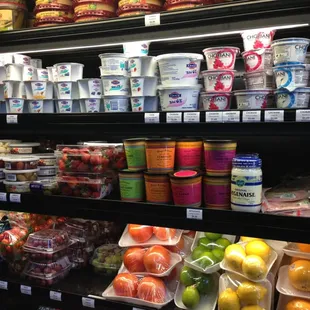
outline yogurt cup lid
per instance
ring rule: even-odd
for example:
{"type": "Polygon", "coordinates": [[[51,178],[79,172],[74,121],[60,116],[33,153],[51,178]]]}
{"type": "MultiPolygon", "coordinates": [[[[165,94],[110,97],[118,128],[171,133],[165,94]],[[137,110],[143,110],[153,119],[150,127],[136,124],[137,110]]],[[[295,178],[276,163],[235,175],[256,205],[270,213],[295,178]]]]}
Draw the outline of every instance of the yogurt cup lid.
{"type": "Polygon", "coordinates": [[[202,76],[203,75],[206,75],[210,73],[214,73],[216,72],[221,73],[228,72],[233,73],[237,72],[236,70],[224,69],[209,69],[211,70],[207,70],[201,71],[202,76]]]}
{"type": "Polygon", "coordinates": [[[40,143],[32,142],[28,142],[30,143],[10,143],[9,146],[12,147],[33,147],[40,146],[40,143]]]}
{"type": "Polygon", "coordinates": [[[137,76],[133,77],[129,77],[130,79],[130,80],[143,78],[146,79],[151,79],[156,80],[159,78],[156,76],[137,76]]]}
{"type": "Polygon", "coordinates": [[[26,173],[30,173],[39,171],[39,169],[35,169],[23,170],[8,170],[4,169],[3,171],[4,173],[13,174],[26,173]]]}
{"type": "Polygon", "coordinates": [[[72,6],[61,4],[55,3],[52,3],[48,4],[44,4],[36,5],[34,10],[34,14],[45,11],[55,10],[58,11],[72,11],[72,6]]]}
{"type": "Polygon", "coordinates": [[[310,87],[302,87],[300,88],[295,88],[295,90],[294,91],[290,91],[284,88],[279,89],[275,90],[275,94],[282,93],[292,93],[296,92],[300,93],[304,92],[306,93],[310,93],[310,87]]]}
{"type": "Polygon", "coordinates": [[[102,74],[101,79],[105,78],[103,79],[128,79],[129,81],[129,77],[121,75],[103,75],[102,74]]]}
{"type": "Polygon", "coordinates": [[[115,96],[103,96],[103,99],[129,99],[129,96],[126,96],[119,95],[115,96]]]}
{"type": "Polygon", "coordinates": [[[225,95],[226,96],[230,96],[234,93],[232,92],[200,92],[200,96],[221,96],[225,95]]]}
{"type": "Polygon", "coordinates": [[[205,48],[203,51],[203,53],[212,51],[217,50],[223,50],[227,49],[236,50],[238,54],[240,51],[241,50],[237,47],[227,46],[221,46],[219,47],[213,47],[205,48]]]}
{"type": "Polygon", "coordinates": [[[266,52],[268,53],[272,53],[272,49],[270,48],[259,48],[261,49],[256,49],[245,51],[241,53],[242,57],[246,56],[248,54],[253,54],[253,53],[261,55],[262,54],[266,52]]]}
{"type": "Polygon", "coordinates": [[[270,70],[256,70],[258,71],[250,72],[245,72],[244,75],[256,75],[261,74],[263,73],[267,75],[273,75],[271,74],[270,74],[270,70]]]}
{"type": "Polygon", "coordinates": [[[186,90],[190,89],[199,90],[202,88],[202,85],[198,84],[197,85],[187,86],[181,86],[183,85],[177,86],[179,85],[173,86],[165,86],[161,85],[157,86],[157,89],[160,90],[186,90]]]}
{"type": "MultiPolygon", "coordinates": [[[[9,63],[10,64],[5,64],[4,67],[10,66],[14,65],[12,66],[23,67],[25,66],[23,64],[9,63]]],[[[3,82],[7,81],[11,81],[9,80],[4,80],[3,82]]]]}
{"type": "Polygon", "coordinates": [[[19,182],[11,181],[3,180],[3,183],[7,185],[31,185],[29,184],[33,181],[17,181],[19,182]]]}
{"type": "Polygon", "coordinates": [[[110,58],[117,57],[128,58],[124,55],[126,54],[120,53],[102,53],[104,54],[99,54],[98,57],[101,58],[110,58]]]}
{"type": "Polygon", "coordinates": [[[203,60],[203,56],[201,54],[189,53],[172,53],[170,54],[164,54],[157,56],[157,60],[159,61],[165,59],[185,58],[189,58],[193,60],[203,60]]]}
{"type": "Polygon", "coordinates": [[[292,38],[287,38],[275,40],[271,43],[271,46],[279,44],[285,44],[289,42],[293,43],[295,42],[299,42],[303,41],[304,43],[308,43],[308,44],[310,43],[310,39],[306,38],[296,37],[290,37],[292,38]]]}
{"type": "Polygon", "coordinates": [[[279,64],[274,67],[273,68],[274,72],[276,70],[281,70],[281,68],[306,68],[306,65],[304,64],[289,64],[285,63],[287,64],[282,63],[284,64],[279,64]]]}
{"type": "Polygon", "coordinates": [[[84,64],[78,63],[58,63],[53,66],[58,66],[63,65],[61,66],[66,65],[76,65],[84,67],[84,64]]]}
{"type": "Polygon", "coordinates": [[[236,95],[241,95],[249,93],[254,94],[268,93],[272,93],[274,91],[271,89],[257,89],[253,90],[237,90],[233,92],[235,96],[236,95]]]}
{"type": "Polygon", "coordinates": [[[4,161],[13,162],[28,161],[32,161],[39,160],[39,157],[33,156],[22,156],[16,155],[18,156],[9,156],[5,158],[4,157],[4,161]]]}
{"type": "Polygon", "coordinates": [[[99,17],[104,17],[111,18],[109,17],[114,17],[117,15],[113,12],[112,12],[101,10],[88,10],[84,11],[80,11],[74,14],[75,19],[88,16],[99,17]]]}

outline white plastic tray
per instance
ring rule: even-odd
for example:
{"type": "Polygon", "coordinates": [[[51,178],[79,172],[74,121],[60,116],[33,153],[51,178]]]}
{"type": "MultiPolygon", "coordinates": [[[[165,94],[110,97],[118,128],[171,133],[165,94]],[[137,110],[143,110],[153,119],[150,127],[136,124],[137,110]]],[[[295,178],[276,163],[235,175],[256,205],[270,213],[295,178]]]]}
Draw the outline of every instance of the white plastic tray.
{"type": "Polygon", "coordinates": [[[281,310],[285,309],[286,306],[288,302],[289,302],[295,298],[291,296],[285,296],[287,295],[280,294],[276,310],[281,310]]]}
{"type": "Polygon", "coordinates": [[[304,259],[310,259],[310,253],[303,252],[299,250],[297,244],[295,243],[289,243],[288,245],[283,248],[284,253],[289,256],[292,257],[296,257],[304,259]]]}

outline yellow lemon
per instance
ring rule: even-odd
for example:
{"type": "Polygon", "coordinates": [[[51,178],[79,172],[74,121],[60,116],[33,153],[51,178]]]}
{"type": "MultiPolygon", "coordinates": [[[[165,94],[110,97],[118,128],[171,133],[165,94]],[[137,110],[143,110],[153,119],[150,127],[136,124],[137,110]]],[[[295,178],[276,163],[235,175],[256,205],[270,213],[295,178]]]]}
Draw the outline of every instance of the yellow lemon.
{"type": "Polygon", "coordinates": [[[265,308],[263,308],[257,305],[253,305],[249,306],[246,306],[241,309],[242,310],[265,310],[265,308]]]}
{"type": "Polygon", "coordinates": [[[256,240],[262,240],[264,239],[252,237],[242,236],[240,238],[241,243],[242,242],[248,242],[256,240]]]}
{"type": "Polygon", "coordinates": [[[267,289],[263,286],[257,283],[254,283],[250,281],[243,281],[239,286],[236,292],[239,298],[241,303],[247,305],[257,305],[259,304],[261,300],[263,300],[267,292],[267,289]]]}
{"type": "Polygon", "coordinates": [[[246,255],[244,248],[241,245],[237,244],[231,244],[233,245],[229,245],[225,250],[225,252],[224,257],[229,267],[237,271],[240,270],[241,270],[243,261],[245,259],[246,255]]]}
{"type": "Polygon", "coordinates": [[[267,268],[266,264],[262,258],[258,256],[254,255],[248,255],[243,261],[242,266],[242,270],[245,276],[251,280],[260,280],[264,279],[267,273],[267,268]]]}
{"type": "Polygon", "coordinates": [[[271,250],[270,246],[263,241],[259,240],[253,240],[255,241],[251,241],[246,245],[245,250],[246,254],[249,255],[256,255],[260,257],[267,263],[271,254],[271,250]]]}
{"type": "Polygon", "coordinates": [[[241,308],[240,301],[238,297],[236,292],[235,292],[230,288],[228,288],[220,294],[218,301],[218,309],[221,310],[240,310],[241,308]]]}

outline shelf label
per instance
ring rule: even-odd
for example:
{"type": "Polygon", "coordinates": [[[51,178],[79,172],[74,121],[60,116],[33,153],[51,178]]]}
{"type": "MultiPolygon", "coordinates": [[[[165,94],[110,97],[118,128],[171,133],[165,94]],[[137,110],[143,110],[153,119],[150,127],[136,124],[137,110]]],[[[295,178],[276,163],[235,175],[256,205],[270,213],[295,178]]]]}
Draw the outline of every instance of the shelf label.
{"type": "Polygon", "coordinates": [[[145,26],[147,27],[151,26],[155,26],[160,25],[160,13],[155,13],[157,14],[153,14],[145,15],[145,26]]]}
{"type": "Polygon", "coordinates": [[[10,202],[19,203],[21,203],[21,194],[11,193],[10,194],[9,198],[10,202]]]}
{"type": "Polygon", "coordinates": [[[261,120],[261,111],[243,111],[242,116],[242,121],[245,122],[260,122],[261,120]]]}
{"type": "Polygon", "coordinates": [[[200,121],[200,112],[184,112],[184,123],[199,123],[200,121]]]}
{"type": "Polygon", "coordinates": [[[202,220],[203,218],[203,210],[199,209],[191,209],[187,208],[186,218],[189,219],[202,220]]]}
{"type": "Polygon", "coordinates": [[[169,123],[181,123],[182,121],[182,112],[177,112],[173,113],[167,113],[166,116],[166,122],[169,123]]]}
{"type": "Polygon", "coordinates": [[[296,110],[296,122],[310,122],[310,110],[296,110]]]}
{"type": "Polygon", "coordinates": [[[61,292],[51,291],[50,292],[50,299],[53,300],[58,301],[62,301],[62,294],[61,292]]]}
{"type": "Polygon", "coordinates": [[[7,193],[1,192],[0,193],[0,201],[6,202],[7,200],[7,193]]]}
{"type": "Polygon", "coordinates": [[[95,300],[91,298],[83,297],[82,298],[82,305],[85,307],[91,308],[95,308],[95,300]]]}
{"type": "Polygon", "coordinates": [[[17,124],[18,122],[18,115],[8,115],[10,114],[6,115],[6,118],[7,124],[17,124]]]}
{"type": "Polygon", "coordinates": [[[28,295],[32,295],[32,288],[30,286],[22,285],[20,287],[20,292],[23,294],[28,295]]]}
{"type": "Polygon", "coordinates": [[[223,113],[223,122],[229,122],[231,123],[240,122],[240,111],[226,111],[224,112],[223,113]]]}
{"type": "Polygon", "coordinates": [[[4,281],[0,281],[0,289],[4,290],[8,290],[8,282],[4,281]]]}
{"type": "Polygon", "coordinates": [[[144,116],[145,122],[146,123],[159,123],[159,113],[145,113],[145,118],[144,116]]]}
{"type": "Polygon", "coordinates": [[[206,122],[215,123],[222,123],[223,121],[223,112],[206,112],[205,115],[205,120],[206,122]]]}
{"type": "Polygon", "coordinates": [[[265,122],[283,122],[284,120],[284,110],[266,110],[264,116],[265,114],[265,122]]]}

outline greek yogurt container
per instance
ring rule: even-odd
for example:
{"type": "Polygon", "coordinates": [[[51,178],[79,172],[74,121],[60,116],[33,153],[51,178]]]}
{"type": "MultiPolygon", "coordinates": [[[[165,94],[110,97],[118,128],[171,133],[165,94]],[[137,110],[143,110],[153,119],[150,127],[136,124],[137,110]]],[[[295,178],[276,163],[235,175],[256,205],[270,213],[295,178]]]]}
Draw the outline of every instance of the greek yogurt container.
{"type": "Polygon", "coordinates": [[[114,75],[127,76],[128,74],[128,69],[127,58],[124,54],[118,53],[103,53],[105,54],[100,54],[99,57],[101,61],[101,65],[100,70],[101,76],[109,76],[114,75]]]}
{"type": "Polygon", "coordinates": [[[54,67],[56,68],[58,81],[66,82],[69,81],[75,82],[83,78],[83,69],[84,65],[79,63],[58,63],[60,64],[55,64],[54,67]]]}
{"type": "Polygon", "coordinates": [[[199,54],[183,53],[175,53],[171,54],[164,54],[157,57],[162,85],[165,86],[190,86],[198,84],[198,78],[200,70],[201,62],[203,60],[203,56],[199,54]]]}
{"type": "Polygon", "coordinates": [[[128,69],[129,75],[132,77],[145,76],[155,76],[157,72],[157,64],[156,57],[150,56],[141,56],[137,57],[132,57],[128,59],[128,69]]]}
{"type": "Polygon", "coordinates": [[[36,69],[37,73],[37,77],[38,81],[48,81],[49,79],[48,70],[43,68],[38,68],[36,69]]]}
{"type": "Polygon", "coordinates": [[[265,88],[269,89],[273,89],[274,83],[273,79],[273,75],[270,75],[268,71],[264,70],[260,70],[262,71],[249,72],[244,74],[246,89],[254,90],[257,89],[265,89],[265,88]]]}
{"type": "Polygon", "coordinates": [[[131,97],[130,102],[131,100],[131,109],[133,112],[152,111],[157,111],[158,109],[158,97],[156,96],[148,96],[150,97],[144,96],[140,96],[136,97],[131,97]]]}
{"type": "Polygon", "coordinates": [[[40,59],[32,59],[34,58],[30,59],[30,65],[38,69],[42,69],[42,60],[40,59]]]}
{"type": "Polygon", "coordinates": [[[28,154],[32,154],[37,153],[37,151],[40,145],[40,143],[34,142],[23,143],[23,142],[18,143],[20,142],[15,143],[15,142],[9,144],[10,150],[10,154],[24,154],[22,155],[28,154]]]}
{"type": "Polygon", "coordinates": [[[128,57],[142,56],[146,56],[148,55],[150,42],[142,41],[137,41],[135,42],[124,43],[123,46],[123,51],[125,56],[128,57]]]}
{"type": "Polygon", "coordinates": [[[297,88],[293,91],[291,92],[285,89],[280,89],[275,91],[275,96],[277,108],[294,108],[307,108],[309,105],[310,94],[310,90],[309,86],[304,88],[297,88]]]}
{"type": "Polygon", "coordinates": [[[23,81],[23,68],[24,66],[20,64],[7,64],[5,65],[6,73],[6,79],[12,81],[23,81]]]}
{"type": "Polygon", "coordinates": [[[207,71],[202,71],[201,73],[204,79],[204,85],[207,92],[229,92],[232,90],[236,70],[205,70],[207,71]]]}
{"type": "Polygon", "coordinates": [[[31,65],[31,57],[25,55],[19,54],[13,54],[13,60],[15,64],[27,65],[31,65]]]}
{"type": "Polygon", "coordinates": [[[55,66],[50,66],[52,67],[47,67],[48,75],[48,80],[52,82],[56,82],[58,81],[58,77],[57,70],[55,66]]]}
{"type": "Polygon", "coordinates": [[[241,35],[243,39],[244,50],[247,51],[254,50],[252,49],[270,48],[271,46],[272,41],[276,31],[272,29],[268,28],[264,28],[266,29],[261,29],[249,30],[242,32],[241,35]]]}
{"type": "Polygon", "coordinates": [[[236,47],[230,47],[226,46],[228,47],[213,47],[204,49],[203,52],[205,56],[208,70],[222,70],[224,69],[233,70],[235,66],[236,56],[240,53],[240,49],[236,47]]]}
{"type": "Polygon", "coordinates": [[[51,177],[49,176],[56,176],[57,170],[57,166],[40,166],[38,170],[37,175],[41,177],[47,176],[51,177]]]}
{"type": "Polygon", "coordinates": [[[103,90],[104,96],[128,96],[129,94],[129,79],[130,78],[119,75],[117,76],[101,76],[103,86],[103,90]]]}
{"type": "Polygon", "coordinates": [[[5,79],[6,81],[6,70],[4,66],[0,66],[0,84],[2,84],[5,79]]]}
{"type": "Polygon", "coordinates": [[[27,81],[23,83],[25,84],[26,98],[29,99],[41,100],[46,99],[53,99],[53,84],[52,82],[32,81],[27,81]]]}
{"type": "Polygon", "coordinates": [[[9,64],[14,63],[13,54],[3,53],[5,54],[0,54],[0,65],[2,66],[6,66],[4,65],[9,64]]]}
{"type": "Polygon", "coordinates": [[[24,98],[26,94],[25,93],[25,89],[24,82],[14,81],[9,81],[5,80],[4,82],[3,80],[3,91],[4,97],[5,99],[12,98],[24,98]]]}
{"type": "Polygon", "coordinates": [[[268,97],[273,93],[272,90],[268,90],[262,89],[261,90],[257,89],[258,90],[245,90],[235,91],[234,94],[236,98],[237,104],[237,108],[238,110],[259,109],[263,109],[268,107],[268,97]]]}
{"type": "Polygon", "coordinates": [[[23,81],[28,81],[37,80],[37,75],[36,68],[33,67],[29,65],[23,65],[23,81]]]}
{"type": "Polygon", "coordinates": [[[97,78],[92,78],[90,79],[86,79],[78,80],[79,97],[80,99],[93,98],[101,98],[102,94],[102,84],[101,79],[97,78]]]}
{"type": "Polygon", "coordinates": [[[31,113],[54,113],[54,101],[51,99],[47,99],[49,100],[26,100],[26,105],[28,105],[28,112],[31,113]]]}
{"type": "Polygon", "coordinates": [[[203,110],[226,110],[230,108],[230,106],[232,94],[231,92],[201,92],[200,95],[201,101],[203,106],[203,110]]]}
{"type": "Polygon", "coordinates": [[[69,99],[78,99],[78,95],[79,97],[77,82],[65,81],[67,82],[62,81],[64,82],[54,82],[54,83],[56,90],[56,95],[57,99],[62,99],[60,100],[69,99]]]}
{"type": "Polygon", "coordinates": [[[264,49],[261,49],[246,51],[242,53],[242,55],[245,65],[245,71],[248,72],[252,72],[264,70],[268,70],[268,71],[272,72],[273,61],[272,56],[272,49],[268,48],[264,49]]]}
{"type": "Polygon", "coordinates": [[[104,111],[107,112],[128,112],[129,110],[129,98],[125,96],[105,96],[103,97],[104,105],[104,111]]]}
{"type": "Polygon", "coordinates": [[[9,98],[7,99],[6,100],[6,107],[7,113],[23,113],[24,109],[24,105],[25,99],[21,98],[9,98]]]}
{"type": "Polygon", "coordinates": [[[56,109],[57,113],[72,113],[73,111],[73,104],[74,100],[70,99],[57,99],[59,100],[55,100],[56,109]]]}
{"type": "Polygon", "coordinates": [[[101,112],[101,99],[95,98],[89,98],[87,99],[81,99],[79,100],[81,112],[84,113],[92,113],[101,112]]]}
{"type": "Polygon", "coordinates": [[[130,78],[130,82],[131,92],[132,96],[156,96],[157,89],[158,79],[157,77],[153,77],[141,76],[139,77],[132,77],[130,78]]]}
{"type": "Polygon", "coordinates": [[[23,193],[30,192],[30,181],[22,182],[12,182],[5,180],[3,182],[5,186],[7,192],[10,193],[23,193]]]}

